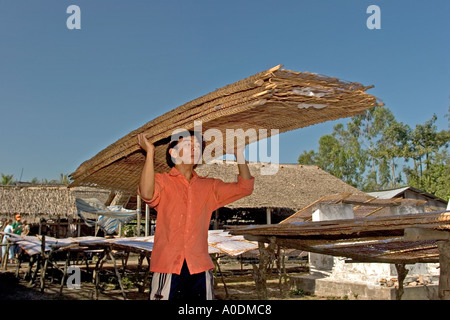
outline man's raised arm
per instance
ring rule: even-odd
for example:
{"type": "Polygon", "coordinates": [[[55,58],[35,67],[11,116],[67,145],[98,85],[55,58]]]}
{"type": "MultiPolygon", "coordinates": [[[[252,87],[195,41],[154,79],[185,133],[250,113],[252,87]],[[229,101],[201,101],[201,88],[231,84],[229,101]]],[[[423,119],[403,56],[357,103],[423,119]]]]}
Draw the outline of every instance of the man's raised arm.
{"type": "Polygon", "coordinates": [[[249,168],[245,159],[244,153],[244,149],[242,148],[235,150],[235,155],[238,166],[239,174],[243,179],[248,180],[252,178],[251,174],[250,173],[249,168]]]}
{"type": "Polygon", "coordinates": [[[140,196],[144,199],[148,200],[152,199],[154,193],[155,187],[154,159],[154,155],[155,149],[154,145],[148,141],[144,134],[138,134],[138,142],[141,148],[146,151],[146,157],[143,169],[141,174],[139,186],[139,190],[140,196]]]}

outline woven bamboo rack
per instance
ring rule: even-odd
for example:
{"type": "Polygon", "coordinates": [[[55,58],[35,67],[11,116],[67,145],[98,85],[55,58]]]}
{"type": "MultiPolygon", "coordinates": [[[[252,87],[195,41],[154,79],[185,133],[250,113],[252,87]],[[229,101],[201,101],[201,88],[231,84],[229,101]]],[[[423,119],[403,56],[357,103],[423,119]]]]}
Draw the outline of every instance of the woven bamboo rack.
{"type": "Polygon", "coordinates": [[[298,223],[291,223],[272,225],[255,226],[238,228],[230,231],[231,234],[244,235],[269,236],[301,237],[328,236],[337,236],[345,238],[349,235],[378,232],[380,234],[384,233],[390,235],[399,231],[403,233],[404,229],[408,228],[417,227],[441,230],[450,230],[450,213],[446,212],[434,212],[436,213],[415,214],[381,217],[352,219],[334,220],[314,222],[298,223]]]}
{"type": "MultiPolygon", "coordinates": [[[[80,165],[71,176],[74,182],[70,186],[90,186],[122,191],[135,194],[145,157],[137,142],[137,135],[144,132],[148,139],[155,144],[155,172],[163,172],[168,170],[165,158],[166,147],[174,130],[182,128],[188,130],[194,129],[194,121],[201,121],[203,132],[209,129],[218,129],[226,137],[226,129],[243,129],[244,134],[248,129],[253,129],[258,133],[260,129],[267,129],[267,137],[271,136],[271,129],[278,129],[280,133],[327,121],[357,115],[370,108],[383,105],[373,96],[364,92],[370,88],[354,82],[345,82],[336,78],[307,72],[296,72],[283,69],[280,65],[216,90],[176,108],[158,117],[123,137],[80,165]]],[[[253,138],[246,138],[245,145],[260,140],[259,134],[253,138]]],[[[212,141],[206,141],[207,146],[212,141]]],[[[216,158],[222,155],[216,154],[216,158]]]]}

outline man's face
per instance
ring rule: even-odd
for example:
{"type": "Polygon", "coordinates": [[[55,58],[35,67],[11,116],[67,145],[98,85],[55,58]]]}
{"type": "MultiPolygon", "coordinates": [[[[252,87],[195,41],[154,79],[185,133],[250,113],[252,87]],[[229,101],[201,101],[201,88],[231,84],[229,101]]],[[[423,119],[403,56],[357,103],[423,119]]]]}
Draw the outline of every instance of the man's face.
{"type": "Polygon", "coordinates": [[[171,150],[171,154],[175,161],[173,162],[176,164],[199,164],[201,160],[201,152],[202,150],[201,145],[196,136],[191,136],[189,137],[181,138],[175,148],[171,150]]]}

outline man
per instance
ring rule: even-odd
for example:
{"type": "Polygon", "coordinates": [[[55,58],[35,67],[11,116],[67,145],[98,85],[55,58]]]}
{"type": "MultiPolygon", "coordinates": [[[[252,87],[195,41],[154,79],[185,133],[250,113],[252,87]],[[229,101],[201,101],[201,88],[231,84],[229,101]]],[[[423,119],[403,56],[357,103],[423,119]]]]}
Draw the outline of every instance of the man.
{"type": "Polygon", "coordinates": [[[23,226],[23,223],[21,221],[21,216],[20,214],[16,214],[15,216],[15,220],[17,220],[12,224],[13,232],[14,234],[21,235],[23,226]]]}
{"type": "Polygon", "coordinates": [[[202,177],[198,176],[194,169],[201,160],[203,141],[190,131],[190,135],[171,142],[166,150],[167,162],[171,169],[169,173],[155,174],[154,169],[154,145],[147,140],[144,134],[138,135],[138,143],[146,152],[146,158],[141,177],[138,192],[143,200],[157,211],[157,221],[155,237],[150,266],[153,275],[150,298],[154,300],[170,300],[193,299],[209,300],[213,299],[213,279],[211,269],[215,268],[208,254],[208,231],[212,212],[217,209],[252,193],[254,184],[254,179],[250,174],[242,149],[235,151],[239,173],[237,183],[226,183],[218,179],[202,177]]]}
{"type": "MultiPolygon", "coordinates": [[[[21,221],[21,216],[20,214],[16,214],[15,217],[16,222],[12,223],[12,231],[14,234],[21,235],[23,226],[23,224],[21,221]]],[[[11,247],[14,253],[16,259],[17,258],[20,250],[20,247],[17,245],[12,245],[11,247]]]]}

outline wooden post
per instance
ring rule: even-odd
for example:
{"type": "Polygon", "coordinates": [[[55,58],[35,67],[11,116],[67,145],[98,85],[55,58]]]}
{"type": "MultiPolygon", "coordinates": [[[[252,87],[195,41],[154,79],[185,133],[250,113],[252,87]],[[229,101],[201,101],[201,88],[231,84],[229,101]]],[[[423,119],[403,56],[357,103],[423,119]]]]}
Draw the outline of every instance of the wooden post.
{"type": "Polygon", "coordinates": [[[418,228],[406,228],[404,236],[405,240],[409,241],[434,240],[437,242],[439,255],[440,270],[439,287],[438,294],[440,299],[445,300],[450,300],[450,232],[445,230],[441,230],[418,228]]]}
{"type": "Polygon", "coordinates": [[[60,217],[58,217],[56,225],[56,228],[55,237],[58,238],[60,237],[60,217]]]}
{"type": "Polygon", "coordinates": [[[48,257],[45,253],[45,233],[42,237],[41,248],[41,256],[43,260],[42,262],[43,262],[41,266],[41,272],[40,276],[41,284],[41,290],[42,294],[44,292],[45,284],[45,276],[47,268],[48,262],[49,257],[51,253],[49,253],[48,257]]]}
{"type": "Polygon", "coordinates": [[[140,195],[137,195],[137,228],[136,236],[139,237],[140,235],[141,217],[141,199],[140,195]]]}
{"type": "Polygon", "coordinates": [[[102,270],[103,264],[107,259],[108,256],[106,252],[107,249],[104,249],[102,254],[96,264],[96,266],[94,270],[93,279],[95,286],[93,294],[94,296],[94,300],[98,300],[99,292],[99,281],[100,283],[99,275],[101,268],[102,270]]]}
{"type": "Polygon", "coordinates": [[[221,276],[221,279],[224,286],[225,293],[227,300],[229,297],[229,295],[225,280],[223,276],[223,274],[220,267],[220,263],[219,265],[217,254],[215,254],[212,258],[212,259],[218,270],[221,276]]]}
{"type": "Polygon", "coordinates": [[[115,259],[112,253],[110,247],[108,250],[108,254],[113,263],[114,269],[119,285],[120,286],[122,295],[124,300],[126,300],[126,296],[122,283],[120,274],[117,267],[115,259]]]}
{"type": "Polygon", "coordinates": [[[37,257],[36,268],[34,272],[32,274],[29,284],[29,286],[33,285],[36,280],[37,276],[38,273],[41,267],[42,259],[42,258],[39,254],[37,257]]]}
{"type": "Polygon", "coordinates": [[[438,241],[439,259],[440,267],[439,290],[439,298],[442,300],[450,300],[450,241],[438,241]]]}
{"type": "Polygon", "coordinates": [[[70,255],[70,250],[67,250],[66,260],[65,262],[64,269],[61,281],[60,289],[60,293],[64,292],[63,291],[64,285],[67,278],[67,274],[69,265],[70,255]]]}
{"type": "Polygon", "coordinates": [[[267,224],[271,224],[271,208],[267,207],[266,210],[266,220],[267,222],[266,221],[267,224]]]}
{"type": "Polygon", "coordinates": [[[213,229],[216,230],[218,229],[218,219],[219,213],[218,209],[214,211],[214,222],[213,229]]]}
{"type": "Polygon", "coordinates": [[[145,206],[146,211],[145,209],[145,235],[146,237],[149,236],[149,213],[150,209],[147,203],[145,206]]]}
{"type": "Polygon", "coordinates": [[[262,300],[266,300],[268,296],[267,295],[267,291],[266,282],[268,273],[270,270],[270,263],[273,256],[274,252],[275,243],[270,243],[266,249],[264,242],[259,241],[258,244],[260,256],[259,261],[259,266],[252,264],[253,270],[253,276],[255,283],[258,296],[258,299],[262,300]]]}
{"type": "Polygon", "coordinates": [[[405,264],[395,264],[398,276],[398,287],[396,291],[396,299],[400,301],[404,293],[403,284],[407,274],[409,270],[407,268],[406,270],[405,264]]]}
{"type": "Polygon", "coordinates": [[[29,260],[29,264],[28,269],[24,277],[24,280],[29,280],[31,278],[32,272],[32,267],[35,261],[35,255],[31,255],[29,260]]]}

